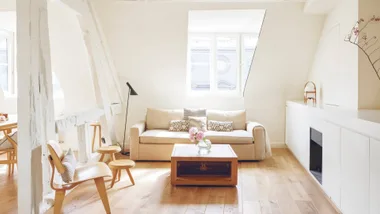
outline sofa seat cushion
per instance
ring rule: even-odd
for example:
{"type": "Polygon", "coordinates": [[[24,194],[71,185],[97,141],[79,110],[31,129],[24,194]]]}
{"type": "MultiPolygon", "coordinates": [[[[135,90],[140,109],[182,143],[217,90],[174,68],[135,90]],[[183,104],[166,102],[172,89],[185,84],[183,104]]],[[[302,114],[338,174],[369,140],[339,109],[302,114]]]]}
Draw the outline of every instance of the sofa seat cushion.
{"type": "Polygon", "coordinates": [[[225,132],[209,131],[205,132],[205,138],[209,139],[212,143],[223,144],[252,144],[254,140],[253,137],[252,133],[244,130],[234,130],[231,132],[225,132]]]}
{"type": "Polygon", "coordinates": [[[166,130],[147,130],[140,135],[140,143],[150,143],[165,144],[186,143],[191,143],[188,132],[173,132],[166,130]]]}

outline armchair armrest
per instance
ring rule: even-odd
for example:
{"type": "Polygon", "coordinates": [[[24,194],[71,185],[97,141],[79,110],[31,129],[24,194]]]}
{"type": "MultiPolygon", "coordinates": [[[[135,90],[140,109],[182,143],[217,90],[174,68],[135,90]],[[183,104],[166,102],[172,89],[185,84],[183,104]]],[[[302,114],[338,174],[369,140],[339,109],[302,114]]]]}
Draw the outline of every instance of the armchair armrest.
{"type": "Polygon", "coordinates": [[[130,128],[130,157],[132,160],[136,160],[138,159],[139,147],[139,138],[141,134],[145,131],[145,122],[143,121],[134,125],[130,128]]]}
{"type": "MultiPolygon", "coordinates": [[[[247,131],[252,133],[254,139],[255,151],[255,158],[258,160],[264,160],[267,155],[267,147],[270,145],[267,145],[267,139],[266,132],[264,126],[259,123],[255,122],[247,122],[246,128],[247,126],[247,131]]],[[[270,146],[269,149],[270,151],[270,146]]]]}

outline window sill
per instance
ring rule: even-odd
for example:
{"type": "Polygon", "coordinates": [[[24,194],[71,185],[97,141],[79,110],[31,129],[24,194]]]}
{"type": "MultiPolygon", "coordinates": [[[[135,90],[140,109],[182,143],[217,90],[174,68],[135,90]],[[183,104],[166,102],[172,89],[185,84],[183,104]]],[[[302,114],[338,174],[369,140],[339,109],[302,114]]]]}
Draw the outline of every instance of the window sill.
{"type": "Polygon", "coordinates": [[[217,97],[234,98],[243,98],[243,94],[242,92],[232,91],[234,92],[228,91],[219,91],[215,92],[205,91],[188,91],[187,95],[191,97],[217,97]]]}

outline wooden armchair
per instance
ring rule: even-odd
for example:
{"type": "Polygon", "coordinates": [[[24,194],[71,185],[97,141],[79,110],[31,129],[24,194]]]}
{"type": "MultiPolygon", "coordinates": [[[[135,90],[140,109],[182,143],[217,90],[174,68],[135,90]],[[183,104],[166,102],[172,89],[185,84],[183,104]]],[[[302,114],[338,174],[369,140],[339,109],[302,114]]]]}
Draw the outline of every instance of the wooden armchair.
{"type": "MultiPolygon", "coordinates": [[[[2,125],[0,128],[0,132],[4,132],[4,138],[0,140],[0,155],[5,154],[7,154],[7,159],[5,160],[0,160],[0,164],[7,164],[8,166],[8,174],[10,175],[14,173],[14,168],[17,163],[17,142],[12,138],[11,134],[13,129],[17,129],[17,123],[10,123],[12,124],[2,125]]],[[[12,133],[16,135],[18,134],[16,133],[12,133]]]]}
{"type": "Polygon", "coordinates": [[[101,199],[104,207],[107,214],[111,213],[107,194],[104,181],[104,177],[112,177],[111,171],[105,163],[99,162],[89,164],[82,166],[76,168],[73,181],[70,183],[59,185],[54,184],[55,168],[60,173],[64,173],[65,169],[61,162],[64,156],[64,154],[60,147],[58,143],[53,141],[48,142],[49,157],[49,161],[52,168],[51,187],[55,192],[55,197],[54,214],[60,214],[64,198],[66,191],[71,189],[83,182],[91,180],[94,180],[101,199]]]}

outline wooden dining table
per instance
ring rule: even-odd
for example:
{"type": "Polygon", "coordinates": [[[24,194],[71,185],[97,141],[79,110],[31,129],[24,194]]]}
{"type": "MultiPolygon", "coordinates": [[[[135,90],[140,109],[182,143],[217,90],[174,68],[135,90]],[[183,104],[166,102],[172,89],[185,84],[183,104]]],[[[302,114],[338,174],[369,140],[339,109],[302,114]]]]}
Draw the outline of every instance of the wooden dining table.
{"type": "Polygon", "coordinates": [[[7,137],[9,141],[13,144],[13,148],[0,149],[0,155],[3,154],[7,154],[7,159],[5,160],[0,160],[0,164],[7,164],[8,166],[8,174],[10,175],[14,173],[14,167],[17,162],[17,142],[16,142],[11,138],[8,136],[14,131],[12,130],[17,129],[17,116],[11,115],[10,115],[8,120],[6,121],[1,121],[0,124],[0,134],[1,132],[0,139],[4,138],[2,137],[7,137]]]}
{"type": "Polygon", "coordinates": [[[12,129],[15,129],[13,128],[9,129],[10,127],[15,127],[15,125],[17,129],[17,116],[15,115],[9,115],[8,118],[10,118],[6,121],[0,121],[0,131],[2,132],[7,131],[7,134],[8,133],[12,133],[11,132],[12,129]],[[10,132],[8,132],[8,131],[10,131],[10,132]]]}

